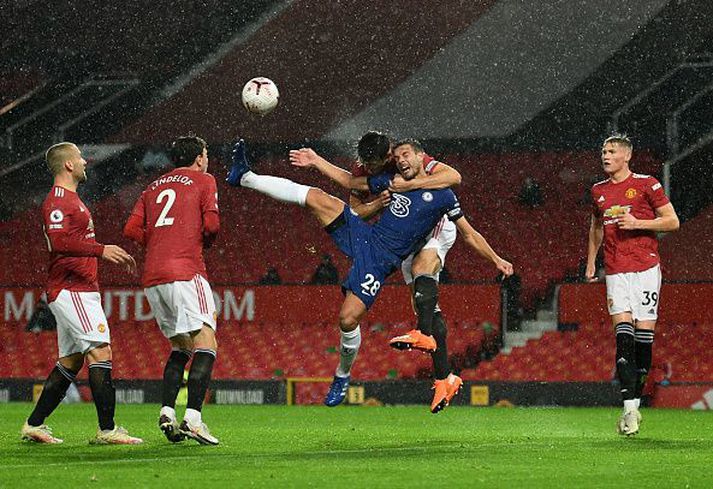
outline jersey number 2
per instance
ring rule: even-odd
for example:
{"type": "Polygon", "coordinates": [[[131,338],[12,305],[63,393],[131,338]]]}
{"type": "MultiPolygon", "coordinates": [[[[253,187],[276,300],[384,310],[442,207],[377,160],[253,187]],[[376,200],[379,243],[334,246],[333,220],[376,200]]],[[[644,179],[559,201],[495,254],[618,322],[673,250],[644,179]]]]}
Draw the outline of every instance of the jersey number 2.
{"type": "Polygon", "coordinates": [[[165,200],[167,200],[156,222],[155,227],[169,226],[173,224],[174,220],[174,217],[167,217],[167,215],[175,201],[176,197],[176,192],[172,189],[165,189],[159,193],[156,199],[156,204],[161,204],[165,200]]]}

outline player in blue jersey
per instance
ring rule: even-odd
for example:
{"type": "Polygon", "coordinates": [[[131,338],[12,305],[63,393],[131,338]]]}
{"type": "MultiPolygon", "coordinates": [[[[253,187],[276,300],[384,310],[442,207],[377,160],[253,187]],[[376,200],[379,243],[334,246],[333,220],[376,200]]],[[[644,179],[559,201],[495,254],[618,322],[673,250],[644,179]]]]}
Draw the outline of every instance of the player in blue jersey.
{"type": "MultiPolygon", "coordinates": [[[[351,192],[349,206],[365,220],[377,214],[390,204],[391,192],[402,192],[418,189],[442,189],[458,185],[461,180],[460,174],[453,168],[429,156],[417,140],[404,140],[393,146],[389,137],[377,131],[369,131],[362,136],[357,144],[358,164],[354,165],[349,172],[329,162],[308,148],[290,151],[290,161],[294,166],[314,168],[351,192]],[[405,179],[397,173],[397,162],[399,158],[414,159],[414,163],[422,165],[426,177],[405,179]],[[391,179],[388,190],[376,195],[360,190],[369,186],[365,177],[387,173],[391,179]]],[[[401,267],[404,278],[411,290],[414,309],[417,315],[417,327],[391,339],[390,346],[404,350],[418,350],[430,353],[433,364],[434,386],[430,411],[435,414],[447,406],[462,386],[462,379],[452,372],[448,361],[447,326],[438,304],[439,289],[438,285],[439,275],[448,252],[456,240],[456,224],[444,216],[436,225],[422,246],[404,260],[401,267]]]]}
{"type": "MultiPolygon", "coordinates": [[[[445,213],[454,222],[467,244],[494,263],[498,270],[507,275],[512,275],[512,265],[498,256],[479,233],[469,223],[462,213],[456,196],[450,189],[434,190],[419,189],[401,193],[393,193],[389,208],[373,226],[363,222],[355,212],[341,200],[318,188],[302,185],[286,179],[252,172],[245,156],[245,142],[239,139],[233,150],[232,165],[227,181],[230,185],[253,189],[277,200],[309,208],[340,249],[352,259],[352,266],[343,286],[346,292],[339,316],[341,334],[340,347],[340,361],[325,401],[327,406],[336,406],[343,401],[349,384],[350,372],[361,342],[359,323],[375,300],[386,277],[399,268],[404,258],[414,251],[445,213]]],[[[398,168],[404,179],[424,178],[423,166],[411,158],[398,161],[398,168]]],[[[386,175],[366,178],[366,184],[375,194],[387,189],[392,177],[386,175]]]]}

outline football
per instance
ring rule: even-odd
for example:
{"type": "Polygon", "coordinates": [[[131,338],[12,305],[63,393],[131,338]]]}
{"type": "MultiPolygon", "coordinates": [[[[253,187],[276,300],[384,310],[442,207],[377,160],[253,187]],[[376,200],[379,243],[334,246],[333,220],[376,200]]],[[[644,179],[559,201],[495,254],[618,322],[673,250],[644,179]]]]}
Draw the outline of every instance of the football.
{"type": "Polygon", "coordinates": [[[273,111],[278,104],[279,98],[279,92],[277,87],[273,81],[264,77],[255,77],[248,81],[243,88],[242,93],[242,101],[244,106],[249,112],[260,115],[265,115],[273,111]]]}

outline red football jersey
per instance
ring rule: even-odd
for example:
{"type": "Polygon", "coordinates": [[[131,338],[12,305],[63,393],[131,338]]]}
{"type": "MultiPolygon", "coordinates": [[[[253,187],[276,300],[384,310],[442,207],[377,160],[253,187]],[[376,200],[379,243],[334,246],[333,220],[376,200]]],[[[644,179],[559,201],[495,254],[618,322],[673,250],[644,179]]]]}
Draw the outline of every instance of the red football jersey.
{"type": "Polygon", "coordinates": [[[598,183],[592,186],[593,214],[603,220],[604,236],[604,259],[606,274],[612,274],[643,271],[659,264],[658,243],[655,232],[643,230],[623,230],[618,228],[616,219],[628,211],[636,218],[650,220],[656,217],[655,210],[669,203],[661,184],[654,177],[632,173],[628,178],[616,184],[609,179],[598,183]]]}
{"type": "Polygon", "coordinates": [[[203,257],[204,227],[207,214],[213,214],[212,218],[217,222],[218,216],[217,189],[214,177],[209,174],[183,168],[177,168],[154,181],[143,191],[131,214],[140,218],[143,224],[146,252],[144,270],[142,280],[144,288],[170,282],[191,280],[198,274],[208,279],[203,257]]]}
{"type": "Polygon", "coordinates": [[[53,302],[62,289],[80,292],[98,291],[98,257],[103,253],[103,246],[95,240],[94,226],[91,214],[77,193],[60,186],[53,186],[42,206],[43,226],[50,254],[49,275],[47,288],[48,302],[53,302]]]}

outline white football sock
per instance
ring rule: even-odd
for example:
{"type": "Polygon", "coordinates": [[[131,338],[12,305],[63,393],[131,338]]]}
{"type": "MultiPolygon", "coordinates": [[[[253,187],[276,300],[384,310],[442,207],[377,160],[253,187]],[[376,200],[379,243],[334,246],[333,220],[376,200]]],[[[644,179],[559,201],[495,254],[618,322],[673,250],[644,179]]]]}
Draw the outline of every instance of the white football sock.
{"type": "Polygon", "coordinates": [[[624,400],[624,413],[629,412],[637,409],[635,399],[630,399],[632,400],[624,400]]]}
{"type": "Polygon", "coordinates": [[[171,420],[175,420],[176,416],[175,409],[168,406],[162,406],[161,410],[160,411],[160,416],[164,415],[168,416],[171,420]]]}
{"type": "Polygon", "coordinates": [[[188,421],[192,425],[197,425],[201,423],[202,419],[201,412],[193,409],[188,408],[185,412],[184,419],[188,421]]]}
{"type": "Polygon", "coordinates": [[[640,408],[640,404],[641,400],[640,398],[636,398],[635,400],[634,398],[636,409],[638,409],[640,408]]]}
{"type": "Polygon", "coordinates": [[[283,202],[297,204],[304,207],[305,205],[307,194],[312,187],[300,184],[284,178],[257,174],[251,171],[247,171],[241,178],[240,184],[243,187],[252,189],[283,202]]]}
{"type": "Polygon", "coordinates": [[[340,348],[340,360],[339,365],[336,371],[336,376],[343,377],[349,376],[352,365],[357,355],[361,342],[361,337],[360,328],[358,325],[354,330],[347,332],[341,331],[340,348]]]}

